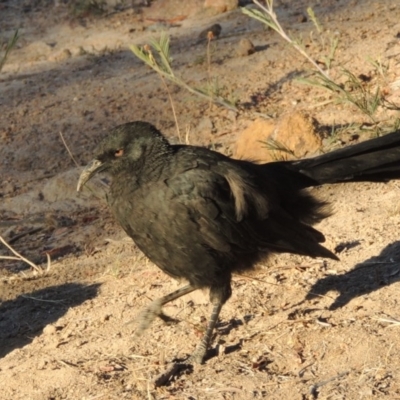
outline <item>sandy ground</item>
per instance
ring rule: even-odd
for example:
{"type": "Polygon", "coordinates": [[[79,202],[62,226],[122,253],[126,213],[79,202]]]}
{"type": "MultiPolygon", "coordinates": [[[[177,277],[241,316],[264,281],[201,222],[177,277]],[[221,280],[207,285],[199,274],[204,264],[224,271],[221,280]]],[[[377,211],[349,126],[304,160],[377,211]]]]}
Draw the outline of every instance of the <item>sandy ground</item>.
{"type": "MultiPolygon", "coordinates": [[[[22,262],[0,259],[0,398],[5,400],[80,399],[375,399],[400,399],[399,291],[400,263],[400,229],[399,182],[344,184],[313,189],[334,203],[335,214],[317,227],[325,233],[329,249],[341,248],[340,263],[282,254],[261,266],[255,275],[234,277],[232,297],[223,309],[213,344],[215,353],[205,364],[183,372],[167,385],[155,388],[154,381],[170,362],[190,354],[201,335],[210,311],[206,292],[180,298],[166,307],[166,313],[179,319],[180,323],[168,326],[157,320],[140,340],[133,340],[134,320],[142,306],[180,286],[156,268],[138,251],[114,222],[104,202],[87,192],[77,195],[75,189],[79,168],[75,166],[60,138],[60,131],[80,166],[89,161],[95,145],[111,126],[133,120],[146,120],[155,124],[173,141],[178,141],[168,95],[160,78],[133,56],[127,45],[134,43],[143,44],[166,28],[172,38],[171,49],[177,74],[193,85],[204,86],[209,76],[205,43],[196,44],[199,32],[217,21],[223,28],[220,39],[212,43],[211,74],[217,79],[222,94],[239,100],[248,109],[239,115],[220,107],[211,105],[178,88],[170,86],[181,132],[193,144],[207,145],[231,155],[238,135],[261,113],[276,117],[299,110],[307,112],[329,129],[363,122],[367,119],[349,105],[333,103],[329,93],[298,84],[293,80],[310,68],[306,61],[276,34],[237,11],[212,16],[202,10],[202,1],[154,1],[151,7],[134,7],[97,17],[73,18],[65,3],[0,1],[0,44],[4,44],[17,26],[22,36],[0,75],[0,233],[22,255],[46,268],[46,252],[53,258],[48,272],[39,275],[22,262]],[[248,38],[256,45],[257,53],[244,57],[236,55],[240,39],[248,38]]],[[[323,56],[313,23],[302,20],[310,4],[326,30],[340,38],[335,64],[382,81],[393,101],[399,98],[400,6],[392,1],[276,1],[276,9],[282,24],[303,39],[315,59],[323,56]],[[382,78],[367,60],[380,60],[386,69],[382,78]]],[[[324,145],[342,145],[369,138],[366,130],[357,136],[349,134],[324,140],[324,145]]],[[[379,118],[395,119],[399,113],[379,113],[379,118]]],[[[105,192],[99,180],[97,194],[105,192]]],[[[11,255],[2,245],[1,255],[11,255]]]]}

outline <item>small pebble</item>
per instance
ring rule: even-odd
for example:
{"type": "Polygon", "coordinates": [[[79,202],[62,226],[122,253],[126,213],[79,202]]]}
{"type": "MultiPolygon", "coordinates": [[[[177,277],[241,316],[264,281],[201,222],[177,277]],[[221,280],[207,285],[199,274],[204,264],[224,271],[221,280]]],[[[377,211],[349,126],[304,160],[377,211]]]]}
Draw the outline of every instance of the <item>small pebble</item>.
{"type": "Polygon", "coordinates": [[[244,38],[245,39],[241,39],[238,45],[237,51],[237,55],[240,56],[247,56],[252,54],[256,51],[254,46],[252,42],[248,39],[244,38]]]}
{"type": "Polygon", "coordinates": [[[43,334],[47,335],[51,335],[55,333],[56,331],[56,327],[52,325],[47,325],[43,330],[43,334]]]}

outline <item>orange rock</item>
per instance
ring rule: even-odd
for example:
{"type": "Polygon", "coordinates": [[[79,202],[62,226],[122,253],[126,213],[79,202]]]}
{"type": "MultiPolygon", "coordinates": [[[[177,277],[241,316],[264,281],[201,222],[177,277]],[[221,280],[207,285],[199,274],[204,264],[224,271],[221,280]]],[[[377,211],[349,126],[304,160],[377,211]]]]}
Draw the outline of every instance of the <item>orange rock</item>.
{"type": "Polygon", "coordinates": [[[301,112],[296,112],[288,115],[285,115],[277,121],[259,119],[253,122],[238,138],[234,155],[235,158],[250,160],[256,162],[267,162],[281,160],[303,158],[315,153],[322,147],[322,141],[316,130],[316,123],[314,119],[305,113],[301,112]],[[277,146],[282,147],[289,151],[271,149],[269,145],[265,143],[269,141],[277,146]]]}
{"type": "Polygon", "coordinates": [[[243,159],[256,162],[266,162],[273,161],[272,154],[265,146],[262,142],[264,142],[272,135],[275,128],[275,123],[271,120],[259,119],[255,121],[239,135],[233,157],[239,159],[243,159]]]}
{"type": "Polygon", "coordinates": [[[204,8],[213,8],[220,13],[221,13],[235,9],[238,7],[238,0],[205,0],[204,4],[204,8]]]}

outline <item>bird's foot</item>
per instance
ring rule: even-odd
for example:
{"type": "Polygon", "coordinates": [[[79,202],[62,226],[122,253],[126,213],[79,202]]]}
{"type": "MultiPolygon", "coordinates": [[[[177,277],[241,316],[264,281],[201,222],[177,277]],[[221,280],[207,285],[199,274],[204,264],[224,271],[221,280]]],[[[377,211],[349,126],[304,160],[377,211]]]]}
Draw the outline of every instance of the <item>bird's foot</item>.
{"type": "Polygon", "coordinates": [[[200,343],[192,354],[188,358],[173,362],[169,366],[165,371],[156,378],[154,382],[156,387],[164,386],[168,384],[179,376],[184,373],[189,373],[193,371],[193,364],[202,364],[205,358],[207,350],[203,343],[200,343]]]}
{"type": "Polygon", "coordinates": [[[135,333],[136,338],[137,337],[139,336],[151,325],[155,318],[163,314],[162,311],[162,306],[161,301],[158,299],[154,301],[139,314],[138,319],[138,327],[135,333]]]}
{"type": "Polygon", "coordinates": [[[162,303],[160,299],[154,301],[139,314],[138,319],[138,327],[133,336],[137,337],[141,336],[146,329],[150,326],[156,317],[161,318],[164,322],[171,323],[175,323],[180,321],[171,317],[163,313],[162,308],[162,303]]]}
{"type": "Polygon", "coordinates": [[[189,373],[193,372],[193,367],[190,363],[184,362],[175,362],[170,364],[168,368],[163,372],[155,378],[154,383],[155,387],[158,387],[167,385],[184,373],[189,373]]]}
{"type": "Polygon", "coordinates": [[[199,343],[194,351],[188,358],[179,360],[172,362],[166,370],[158,376],[156,378],[154,382],[156,387],[167,385],[173,380],[185,373],[189,373],[193,372],[194,364],[203,364],[208,355],[208,351],[207,344],[203,342],[199,343]]]}
{"type": "Polygon", "coordinates": [[[195,350],[190,356],[187,360],[186,363],[190,364],[191,363],[202,364],[204,363],[207,351],[207,347],[205,343],[201,342],[197,345],[197,346],[195,350]]]}

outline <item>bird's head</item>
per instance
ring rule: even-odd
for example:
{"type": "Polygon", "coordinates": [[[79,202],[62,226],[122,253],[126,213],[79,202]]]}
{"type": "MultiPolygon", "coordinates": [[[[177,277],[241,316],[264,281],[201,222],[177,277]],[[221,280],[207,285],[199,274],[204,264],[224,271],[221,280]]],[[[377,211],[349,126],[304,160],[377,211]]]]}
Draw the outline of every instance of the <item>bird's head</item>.
{"type": "Polygon", "coordinates": [[[94,159],[84,168],[79,178],[77,189],[78,192],[96,173],[106,171],[115,176],[119,171],[129,168],[133,171],[137,168],[143,166],[145,162],[151,161],[157,155],[162,155],[168,151],[170,146],[166,138],[152,125],[145,122],[137,121],[120,125],[111,130],[108,136],[101,141],[96,150],[94,159]]]}

